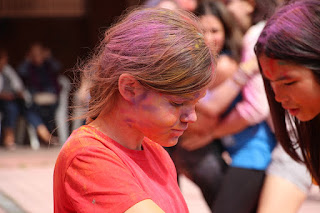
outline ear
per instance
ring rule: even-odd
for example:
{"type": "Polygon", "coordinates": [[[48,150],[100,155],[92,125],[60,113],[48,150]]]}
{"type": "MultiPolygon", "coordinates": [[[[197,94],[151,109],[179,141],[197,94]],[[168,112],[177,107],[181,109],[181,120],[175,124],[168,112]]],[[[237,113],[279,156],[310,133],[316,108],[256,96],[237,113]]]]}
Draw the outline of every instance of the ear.
{"type": "Polygon", "coordinates": [[[130,102],[131,103],[135,103],[135,101],[137,98],[143,91],[143,87],[132,75],[125,73],[123,74],[121,74],[118,81],[118,87],[120,95],[126,100],[130,102]]]}

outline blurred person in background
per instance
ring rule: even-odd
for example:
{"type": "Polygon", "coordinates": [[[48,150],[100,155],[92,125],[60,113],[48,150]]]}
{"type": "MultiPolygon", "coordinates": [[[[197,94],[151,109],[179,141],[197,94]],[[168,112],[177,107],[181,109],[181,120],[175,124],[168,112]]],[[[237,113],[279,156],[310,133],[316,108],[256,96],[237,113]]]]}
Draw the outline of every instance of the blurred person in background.
{"type": "Polygon", "coordinates": [[[83,114],[88,111],[89,104],[90,98],[89,88],[90,86],[90,80],[85,78],[81,78],[83,79],[80,79],[79,87],[74,93],[73,106],[72,108],[73,112],[73,116],[71,116],[75,119],[71,119],[72,121],[72,130],[74,130],[85,124],[85,119],[82,118],[76,119],[77,118],[83,114]]]}
{"type": "Polygon", "coordinates": [[[156,7],[170,9],[177,9],[178,7],[178,6],[175,0],[147,0],[143,5],[148,8],[152,7],[156,7]]]}
{"type": "Polygon", "coordinates": [[[3,145],[10,150],[14,150],[16,146],[15,136],[16,124],[19,115],[21,114],[23,93],[24,93],[24,87],[22,81],[16,72],[8,63],[8,55],[6,50],[0,48],[0,106],[1,118],[0,122],[2,122],[2,126],[1,130],[4,134],[2,137],[3,141],[3,145]]]}
{"type": "Polygon", "coordinates": [[[31,103],[27,105],[25,115],[28,123],[32,124],[36,129],[36,131],[41,140],[46,143],[57,144],[58,142],[58,138],[52,136],[50,132],[54,131],[55,125],[55,115],[59,102],[59,97],[60,87],[58,83],[58,76],[61,69],[60,63],[51,56],[51,51],[39,43],[36,43],[31,46],[24,62],[19,67],[17,71],[23,80],[25,86],[31,96],[31,103]]]}
{"type": "Polygon", "coordinates": [[[197,7],[198,4],[198,0],[175,0],[178,5],[178,7],[182,9],[187,11],[194,12],[197,7]]]}
{"type": "Polygon", "coordinates": [[[235,208],[239,212],[249,213],[256,211],[259,195],[264,182],[265,172],[271,160],[271,153],[275,145],[276,141],[270,127],[267,122],[269,117],[269,110],[263,84],[262,78],[258,71],[257,61],[253,50],[253,46],[259,35],[263,27],[262,20],[264,20],[273,12],[275,5],[271,0],[268,8],[264,7],[259,11],[258,2],[235,1],[242,4],[238,7],[233,7],[239,9],[244,2],[247,8],[246,12],[242,11],[244,15],[244,23],[241,30],[246,33],[243,41],[241,61],[239,71],[244,70],[243,75],[235,75],[230,79],[238,84],[238,87],[233,86],[223,91],[218,91],[219,87],[213,90],[214,94],[210,99],[211,105],[201,106],[201,102],[198,108],[206,107],[209,114],[211,113],[213,118],[222,115],[217,113],[221,107],[221,100],[231,97],[230,92],[234,92],[235,88],[242,89],[230,107],[218,121],[212,129],[212,133],[195,141],[186,142],[181,145],[188,149],[194,149],[205,145],[212,140],[216,138],[222,138],[224,146],[228,152],[231,158],[230,166],[225,175],[218,195],[212,211],[222,213],[234,212],[235,208]],[[252,23],[259,23],[258,27],[261,30],[251,29],[252,23]],[[225,98],[219,100],[219,96],[225,98]],[[260,20],[255,17],[260,17],[260,20]]]}
{"type": "Polygon", "coordinates": [[[144,4],[145,7],[158,7],[170,9],[177,9],[177,8],[191,12],[194,12],[198,4],[198,0],[146,0],[144,4]]]}
{"type": "MultiPolygon", "coordinates": [[[[187,143],[196,144],[206,134],[212,131],[212,124],[216,119],[204,113],[197,106],[197,112],[198,120],[193,124],[191,124],[189,128],[180,139],[177,146],[171,153],[179,173],[182,173],[199,186],[210,209],[214,202],[227,166],[226,162],[222,158],[223,147],[218,139],[207,145],[193,150],[184,147],[187,143]],[[209,118],[210,126],[206,126],[209,118]]],[[[217,57],[217,62],[215,72],[215,77],[210,84],[207,94],[201,101],[203,105],[207,104],[206,100],[212,95],[214,88],[220,85],[237,71],[241,55],[241,33],[237,27],[232,17],[226,8],[222,3],[211,0],[201,1],[195,13],[199,18],[203,28],[205,40],[217,57]]],[[[226,108],[232,101],[232,96],[226,104],[226,108]]]]}
{"type": "Polygon", "coordinates": [[[157,7],[171,9],[173,10],[178,8],[179,7],[177,3],[175,2],[177,1],[171,0],[161,0],[157,6],[157,7]]]}

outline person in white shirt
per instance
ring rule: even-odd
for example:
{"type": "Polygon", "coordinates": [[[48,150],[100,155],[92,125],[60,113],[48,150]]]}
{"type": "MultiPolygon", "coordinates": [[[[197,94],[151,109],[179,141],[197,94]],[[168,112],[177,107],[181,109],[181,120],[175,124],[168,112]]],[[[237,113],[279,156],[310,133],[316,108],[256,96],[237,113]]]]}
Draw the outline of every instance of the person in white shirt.
{"type": "Polygon", "coordinates": [[[0,104],[1,120],[3,127],[3,145],[10,150],[15,149],[15,139],[14,130],[16,126],[16,121],[20,113],[19,100],[22,100],[24,88],[22,81],[19,77],[15,71],[8,63],[8,53],[4,50],[0,49],[0,104]]]}

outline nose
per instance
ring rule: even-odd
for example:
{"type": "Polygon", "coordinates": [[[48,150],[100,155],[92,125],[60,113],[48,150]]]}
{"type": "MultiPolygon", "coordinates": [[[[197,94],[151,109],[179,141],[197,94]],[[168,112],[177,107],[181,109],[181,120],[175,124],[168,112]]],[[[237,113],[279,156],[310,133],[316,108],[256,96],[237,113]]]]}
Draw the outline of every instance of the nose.
{"type": "Polygon", "coordinates": [[[288,97],[285,92],[281,85],[278,85],[271,83],[271,86],[274,92],[275,96],[275,100],[278,102],[283,102],[288,100],[288,97]]]}
{"type": "Polygon", "coordinates": [[[192,108],[187,109],[182,113],[180,118],[181,122],[188,123],[193,123],[197,120],[197,116],[195,111],[195,107],[190,107],[192,108]]]}

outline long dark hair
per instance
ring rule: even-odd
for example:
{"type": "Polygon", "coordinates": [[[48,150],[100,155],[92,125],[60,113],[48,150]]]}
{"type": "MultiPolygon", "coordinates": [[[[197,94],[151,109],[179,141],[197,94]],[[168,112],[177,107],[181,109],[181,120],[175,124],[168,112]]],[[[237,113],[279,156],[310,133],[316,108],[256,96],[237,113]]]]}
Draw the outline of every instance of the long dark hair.
{"type": "MultiPolygon", "coordinates": [[[[320,84],[320,1],[316,0],[298,0],[296,1],[291,1],[282,7],[270,18],[261,34],[255,47],[255,51],[257,56],[265,55],[270,58],[283,60],[304,66],[312,71],[318,83],[320,84]]],[[[286,110],[282,108],[281,104],[275,101],[275,95],[268,80],[264,78],[265,87],[277,138],[289,155],[295,160],[304,162],[307,166],[315,181],[320,185],[320,115],[318,114],[314,119],[304,122],[300,121],[289,114],[286,110]],[[297,152],[297,147],[301,147],[302,157],[297,152]],[[295,131],[291,132],[287,129],[292,129],[295,131]]]]}
{"type": "Polygon", "coordinates": [[[210,0],[205,0],[201,2],[197,8],[194,13],[198,16],[208,15],[212,15],[216,17],[220,20],[223,25],[225,32],[225,42],[223,48],[223,50],[229,51],[232,58],[238,62],[240,62],[241,56],[241,51],[242,43],[241,45],[242,38],[242,34],[235,21],[233,16],[231,14],[227,9],[224,4],[218,1],[210,0]]]}

